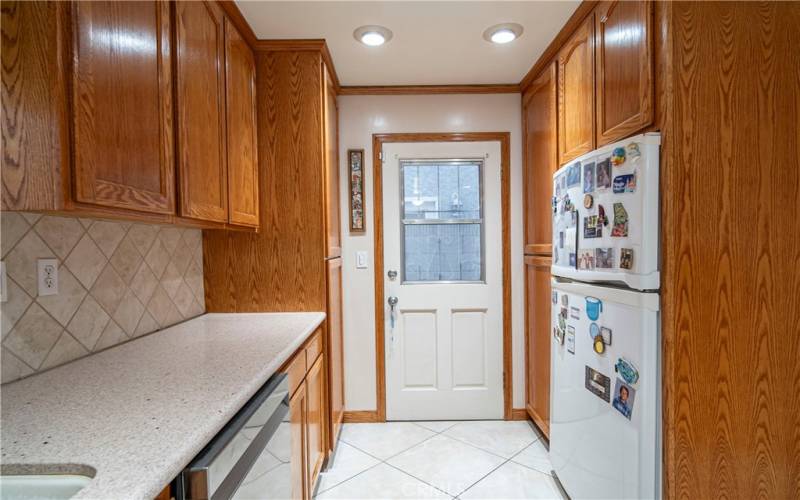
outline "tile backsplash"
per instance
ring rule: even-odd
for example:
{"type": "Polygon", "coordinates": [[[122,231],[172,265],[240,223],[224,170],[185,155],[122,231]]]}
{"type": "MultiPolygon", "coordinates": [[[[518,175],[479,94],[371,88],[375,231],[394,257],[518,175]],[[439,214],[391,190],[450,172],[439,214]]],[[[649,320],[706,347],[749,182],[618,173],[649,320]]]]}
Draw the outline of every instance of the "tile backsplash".
{"type": "Polygon", "coordinates": [[[1,304],[2,348],[0,367],[4,383],[50,368],[201,314],[205,311],[201,230],[157,225],[18,212],[0,212],[0,245],[7,274],[7,301],[1,304]],[[58,258],[58,295],[37,296],[37,259],[58,258]]]}

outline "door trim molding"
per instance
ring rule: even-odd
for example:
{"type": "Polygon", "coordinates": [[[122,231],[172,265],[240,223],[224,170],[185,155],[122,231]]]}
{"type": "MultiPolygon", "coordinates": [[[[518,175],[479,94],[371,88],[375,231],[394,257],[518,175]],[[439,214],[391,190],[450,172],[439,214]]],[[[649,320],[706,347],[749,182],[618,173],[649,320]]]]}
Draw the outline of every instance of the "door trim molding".
{"type": "Polygon", "coordinates": [[[511,326],[512,322],[511,297],[510,202],[510,132],[466,132],[462,133],[395,133],[373,134],[372,140],[374,239],[375,331],[376,353],[376,382],[377,422],[386,422],[385,331],[383,275],[384,269],[382,171],[381,153],[384,143],[443,142],[499,142],[501,151],[501,203],[502,237],[503,332],[503,412],[505,420],[511,420],[513,416],[512,403],[513,399],[512,384],[513,375],[511,326]]]}

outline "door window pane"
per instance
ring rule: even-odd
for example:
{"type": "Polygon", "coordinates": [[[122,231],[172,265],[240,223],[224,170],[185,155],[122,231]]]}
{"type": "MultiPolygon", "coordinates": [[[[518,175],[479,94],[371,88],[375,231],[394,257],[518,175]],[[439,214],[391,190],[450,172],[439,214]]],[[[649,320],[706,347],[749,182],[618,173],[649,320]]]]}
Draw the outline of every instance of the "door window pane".
{"type": "Polygon", "coordinates": [[[448,160],[416,161],[401,161],[402,217],[401,223],[403,250],[403,282],[484,282],[483,269],[482,166],[482,160],[448,160]]]}

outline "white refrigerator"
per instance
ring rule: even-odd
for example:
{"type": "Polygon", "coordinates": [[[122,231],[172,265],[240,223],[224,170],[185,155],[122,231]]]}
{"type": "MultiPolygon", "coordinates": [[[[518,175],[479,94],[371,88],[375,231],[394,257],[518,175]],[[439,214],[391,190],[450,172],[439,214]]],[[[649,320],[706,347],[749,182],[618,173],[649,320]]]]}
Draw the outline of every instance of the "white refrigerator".
{"type": "Polygon", "coordinates": [[[552,314],[550,456],[556,478],[571,498],[642,499],[661,498],[660,388],[659,249],[659,134],[643,134],[605,146],[562,166],[554,175],[553,219],[552,314]]]}

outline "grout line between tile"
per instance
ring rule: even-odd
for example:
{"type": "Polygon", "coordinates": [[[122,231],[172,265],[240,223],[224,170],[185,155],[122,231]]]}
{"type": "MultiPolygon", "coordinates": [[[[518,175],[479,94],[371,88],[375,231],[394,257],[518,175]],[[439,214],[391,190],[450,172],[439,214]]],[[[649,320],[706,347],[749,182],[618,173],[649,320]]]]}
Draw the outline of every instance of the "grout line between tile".
{"type": "Polygon", "coordinates": [[[398,471],[431,487],[439,491],[452,498],[456,498],[454,496],[447,492],[431,484],[424,480],[417,477],[402,469],[387,462],[385,462],[386,465],[393,468],[398,471]]]}
{"type": "Polygon", "coordinates": [[[325,492],[329,491],[349,481],[382,464],[384,462],[380,461],[365,469],[351,477],[340,482],[335,485],[325,489],[326,490],[318,491],[314,497],[315,498],[321,494],[325,492]]]}

